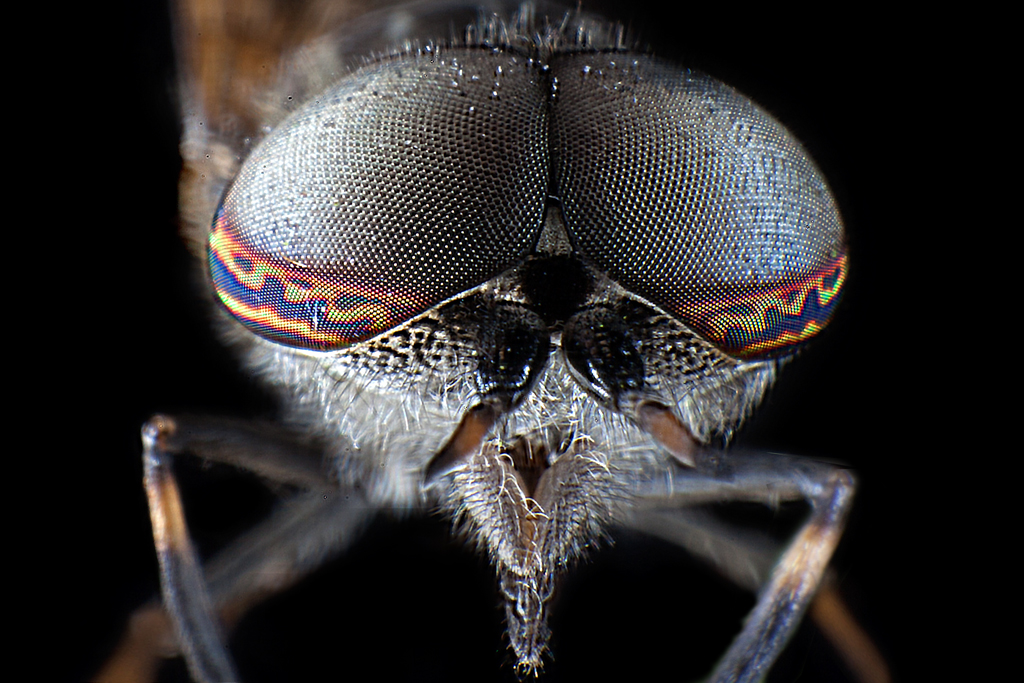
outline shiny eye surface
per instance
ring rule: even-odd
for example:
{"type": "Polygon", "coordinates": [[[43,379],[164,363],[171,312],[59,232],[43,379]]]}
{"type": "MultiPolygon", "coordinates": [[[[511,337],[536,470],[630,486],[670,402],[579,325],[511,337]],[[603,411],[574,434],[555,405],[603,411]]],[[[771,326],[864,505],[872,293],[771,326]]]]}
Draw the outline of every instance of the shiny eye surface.
{"type": "Polygon", "coordinates": [[[483,46],[410,53],[371,65],[349,75],[280,124],[246,160],[216,214],[209,250],[212,281],[221,301],[239,321],[264,338],[296,347],[326,350],[344,347],[377,336],[503,273],[535,253],[549,195],[560,203],[567,239],[576,254],[633,295],[662,309],[729,354],[746,357],[783,352],[820,331],[831,317],[847,272],[842,220],[825,181],[804,150],[785,128],[746,98],[712,78],[633,52],[553,52],[542,58],[483,46]]]}
{"type": "Polygon", "coordinates": [[[277,127],[248,158],[226,194],[217,215],[210,239],[211,274],[218,296],[235,317],[261,336],[293,346],[321,349],[337,348],[373,337],[494,276],[521,260],[531,251],[540,232],[547,189],[546,110],[538,69],[525,59],[478,49],[448,50],[440,60],[429,53],[405,56],[362,69],[337,84],[277,127]]]}
{"type": "Polygon", "coordinates": [[[566,55],[552,62],[560,93],[552,115],[553,158],[568,230],[577,249],[628,290],[669,311],[714,344],[735,355],[752,355],[784,348],[819,332],[831,316],[847,270],[842,221],[826,182],[803,149],[781,124],[740,94],[715,79],[646,57],[623,54],[566,55]]]}

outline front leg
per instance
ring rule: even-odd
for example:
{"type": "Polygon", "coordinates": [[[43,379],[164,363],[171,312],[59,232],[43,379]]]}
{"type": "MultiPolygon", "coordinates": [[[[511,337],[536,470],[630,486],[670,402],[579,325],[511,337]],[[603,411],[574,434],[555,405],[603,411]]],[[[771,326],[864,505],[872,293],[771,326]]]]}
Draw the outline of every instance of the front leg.
{"type": "Polygon", "coordinates": [[[763,549],[748,541],[719,534],[682,533],[678,527],[672,535],[668,525],[656,525],[657,511],[714,502],[747,501],[773,506],[788,500],[805,500],[811,506],[810,514],[773,568],[766,584],[760,589],[757,602],[739,634],[708,680],[714,683],[748,683],[762,680],[796,629],[821,580],[843,530],[856,485],[851,472],[830,465],[774,454],[738,454],[702,451],[697,454],[694,468],[674,467],[668,471],[650,470],[641,485],[641,503],[627,525],[671,538],[717,563],[741,585],[750,585],[750,576],[756,575],[765,555],[763,549]]]}
{"type": "Polygon", "coordinates": [[[156,417],[145,425],[142,433],[143,445],[144,480],[153,528],[153,535],[160,567],[163,602],[177,633],[179,643],[193,678],[200,683],[219,681],[237,681],[238,677],[226,648],[200,565],[188,533],[177,484],[170,467],[170,459],[163,442],[172,423],[156,417]]]}
{"type": "Polygon", "coordinates": [[[120,683],[153,680],[162,658],[183,654],[195,681],[238,680],[223,642],[221,624],[234,625],[252,606],[287,588],[343,550],[377,510],[357,490],[340,487],[322,472],[321,455],[280,429],[228,420],[155,416],[143,428],[143,452],[145,483],[161,570],[162,606],[154,603],[138,609],[119,647],[94,680],[120,683]],[[192,546],[171,465],[172,453],[181,452],[253,471],[271,482],[304,489],[282,503],[268,519],[241,536],[201,567],[192,546]]]}
{"type": "Polygon", "coordinates": [[[761,681],[798,626],[823,577],[825,569],[836,547],[849,511],[855,485],[852,476],[847,471],[837,470],[808,497],[812,509],[810,517],[790,544],[777,564],[767,585],[762,588],[757,604],[740,633],[711,677],[711,681],[732,682],[761,681]]]}

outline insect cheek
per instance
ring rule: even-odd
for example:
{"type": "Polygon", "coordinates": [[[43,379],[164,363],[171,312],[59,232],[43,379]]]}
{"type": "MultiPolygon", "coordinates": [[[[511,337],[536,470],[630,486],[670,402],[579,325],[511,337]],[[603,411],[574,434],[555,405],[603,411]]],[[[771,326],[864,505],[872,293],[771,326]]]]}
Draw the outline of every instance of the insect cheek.
{"type": "Polygon", "coordinates": [[[477,376],[478,389],[481,396],[497,397],[506,410],[519,404],[529,391],[544,367],[550,354],[550,331],[538,315],[518,305],[499,304],[484,316],[480,324],[477,376]]]}
{"type": "MultiPolygon", "coordinates": [[[[424,469],[424,484],[430,487],[478,454],[484,442],[500,419],[523,401],[541,375],[551,352],[550,331],[537,314],[519,305],[502,302],[488,303],[481,299],[446,319],[449,329],[459,329],[474,341],[469,349],[476,361],[472,379],[476,390],[475,403],[465,411],[459,424],[445,445],[437,451],[424,469]]],[[[456,303],[455,310],[463,308],[456,303]]]]}
{"type": "Polygon", "coordinates": [[[643,389],[645,372],[644,363],[639,351],[639,344],[621,316],[608,308],[596,307],[577,313],[566,322],[562,337],[562,350],[569,367],[577,381],[603,404],[613,410],[620,410],[620,400],[626,395],[638,393],[643,389]]]}
{"type": "Polygon", "coordinates": [[[596,307],[579,312],[566,323],[562,338],[562,349],[570,371],[579,383],[608,409],[622,414],[648,435],[652,442],[685,466],[694,466],[693,454],[698,445],[692,434],[669,406],[671,401],[659,397],[645,384],[646,366],[641,351],[641,344],[623,317],[614,311],[603,307],[596,307]]]}

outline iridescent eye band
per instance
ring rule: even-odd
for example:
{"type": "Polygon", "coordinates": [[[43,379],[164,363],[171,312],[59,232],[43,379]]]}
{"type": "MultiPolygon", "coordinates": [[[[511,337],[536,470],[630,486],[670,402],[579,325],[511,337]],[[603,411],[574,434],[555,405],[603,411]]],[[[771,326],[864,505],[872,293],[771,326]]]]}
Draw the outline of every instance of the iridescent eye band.
{"type": "Polygon", "coordinates": [[[354,283],[336,276],[282,260],[268,257],[239,237],[222,207],[217,214],[210,237],[208,253],[211,279],[218,297],[225,307],[244,325],[260,336],[287,345],[320,350],[336,349],[365,340],[384,332],[424,311],[429,305],[406,293],[388,292],[375,289],[371,283],[354,283]]]}
{"type": "Polygon", "coordinates": [[[785,282],[764,291],[758,291],[737,299],[707,300],[689,307],[678,313],[692,327],[707,339],[730,354],[745,357],[769,354],[804,341],[822,330],[830,320],[837,304],[848,272],[848,254],[843,250],[812,273],[794,282],[785,282]]]}

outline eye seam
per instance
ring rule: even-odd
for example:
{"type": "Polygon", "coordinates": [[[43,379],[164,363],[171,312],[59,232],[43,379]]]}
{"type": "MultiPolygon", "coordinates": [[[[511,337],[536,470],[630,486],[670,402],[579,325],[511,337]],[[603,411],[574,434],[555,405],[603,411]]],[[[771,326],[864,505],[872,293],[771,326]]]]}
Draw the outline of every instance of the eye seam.
{"type": "MultiPolygon", "coordinates": [[[[830,319],[845,278],[846,261],[825,260],[810,275],[798,276],[791,271],[828,248],[833,227],[807,229],[802,226],[828,225],[833,216],[826,211],[833,206],[827,187],[812,163],[784,128],[731,88],[711,78],[684,70],[644,55],[637,55],[629,69],[632,79],[614,92],[655,82],[665,107],[700,134],[679,146],[677,130],[659,132],[656,121],[644,121],[618,131],[591,153],[577,140],[572,153],[583,155],[571,162],[570,172],[579,176],[583,162],[599,160],[608,152],[623,167],[632,157],[621,157],[620,134],[655,136],[639,146],[656,154],[682,156],[682,179],[649,178],[658,171],[640,175],[641,191],[625,192],[597,203],[618,202],[618,210],[606,215],[607,209],[591,208],[584,200],[595,187],[560,188],[558,193],[569,192],[569,202],[587,204],[584,213],[566,221],[572,242],[624,287],[659,304],[725,352],[743,358],[780,353],[820,332],[830,319]],[[674,108],[699,96],[706,97],[694,105],[697,116],[729,119],[733,135],[749,136],[761,128],[763,139],[752,146],[764,152],[749,163],[790,164],[804,169],[810,181],[820,181],[825,197],[820,205],[805,205],[802,194],[785,194],[791,186],[804,187],[785,173],[778,205],[768,202],[765,196],[740,193],[734,201],[731,197],[741,181],[774,184],[773,166],[743,173],[744,153],[712,162],[698,159],[694,173],[687,171],[690,157],[705,149],[704,156],[736,153],[718,149],[716,139],[729,131],[705,129],[674,108]],[[737,279],[746,253],[765,254],[766,264],[752,266],[756,272],[773,271],[758,291],[749,291],[755,284],[736,281],[727,286],[708,279],[715,269],[728,269],[727,277],[737,279]],[[637,210],[645,215],[654,210],[673,213],[650,228],[618,227],[614,219],[625,211],[630,227],[639,221],[637,210]],[[627,252],[641,251],[641,255],[618,262],[602,254],[614,245],[620,253],[628,244],[627,252]],[[764,234],[742,225],[738,236],[730,235],[732,221],[764,227],[764,234]],[[781,213],[781,220],[799,221],[791,226],[778,224],[774,214],[781,213]],[[659,206],[648,206],[652,193],[659,198],[659,206]],[[657,233],[673,229],[674,240],[657,233]],[[680,182],[684,193],[674,191],[680,182]],[[828,272],[839,274],[830,280],[828,272]]],[[[302,273],[295,266],[262,254],[237,228],[231,231],[237,238],[230,259],[219,241],[226,237],[221,209],[210,239],[210,265],[216,291],[224,306],[243,324],[270,341],[313,350],[332,350],[358,343],[400,325],[458,292],[441,297],[399,289],[396,285],[407,281],[404,276],[391,283],[378,278],[394,266],[416,268],[414,285],[446,279],[436,264],[450,260],[462,263],[493,252],[512,253],[517,247],[517,239],[511,230],[500,247],[496,233],[473,233],[461,252],[452,255],[447,244],[411,220],[425,203],[447,215],[453,206],[463,206],[449,219],[452,226],[468,222],[481,225],[502,215],[489,216],[473,203],[458,204],[458,200],[471,201],[464,186],[440,184],[434,189],[416,182],[395,197],[399,207],[389,214],[386,204],[373,210],[369,225],[363,204],[340,206],[325,225],[333,225],[344,216],[363,232],[393,220],[399,223],[380,232],[380,246],[347,246],[356,250],[350,282],[342,282],[342,275],[302,273]],[[410,245],[385,254],[388,261],[375,261],[379,251],[398,241],[410,245]],[[409,265],[405,255],[410,251],[421,255],[409,265]],[[268,278],[278,284],[279,294],[267,286],[268,278]],[[236,268],[232,278],[226,275],[229,262],[236,268]],[[359,273],[364,266],[372,268],[365,276],[359,273]]],[[[561,149],[551,141],[546,154],[512,137],[500,140],[498,149],[483,148],[479,154],[507,154],[518,149],[534,160],[530,163],[557,175],[561,149]]],[[[569,71],[562,75],[561,101],[565,99],[573,67],[592,59],[620,59],[621,53],[554,52],[552,61],[566,56],[569,71]]],[[[565,67],[528,71],[530,87],[516,96],[530,98],[535,89],[540,101],[547,87],[537,73],[554,82],[565,67]]],[[[362,186],[371,172],[378,183],[381,160],[365,158],[365,151],[353,156],[356,164],[371,164],[351,178],[362,186]]],[[[390,67],[413,70],[416,64],[402,64],[399,57],[373,66],[369,73],[386,85],[390,82],[379,74],[390,67]]],[[[480,168],[492,177],[501,164],[490,157],[479,157],[480,168]]],[[[557,117],[549,112],[543,121],[548,136],[557,136],[557,117]]],[[[614,98],[601,105],[612,109],[587,126],[618,115],[614,98]]],[[[452,278],[451,283],[467,291],[481,283],[452,278]]],[[[603,70],[598,67],[595,73],[578,75],[581,81],[603,80],[603,70]]],[[[358,81],[342,81],[339,92],[366,87],[358,81]]],[[[354,226],[338,246],[346,246],[361,233],[354,226]]],[[[491,53],[498,64],[515,56],[500,50],[491,53]]],[[[443,144],[445,156],[458,159],[453,142],[443,144]]],[[[302,240],[314,243],[325,228],[306,233],[302,240]]],[[[413,110],[422,109],[436,97],[431,90],[421,104],[413,104],[413,110]]],[[[266,228],[257,227],[253,233],[255,244],[262,243],[266,228]]],[[[372,114],[385,122],[395,119],[385,109],[372,114]]],[[[298,114],[297,121],[321,118],[320,112],[298,114]]],[[[596,189],[619,183],[613,172],[596,189]]],[[[445,117],[458,104],[444,100],[445,117]]],[[[424,83],[431,84],[434,71],[423,71],[424,83]]],[[[523,116],[517,111],[509,123],[519,124],[523,116]]],[[[345,112],[333,110],[326,113],[333,120],[345,112]]],[[[570,136],[580,137],[582,128],[570,128],[570,136]]],[[[344,98],[327,96],[315,100],[329,102],[344,98]]],[[[465,161],[472,161],[475,149],[465,153],[465,161]]],[[[632,182],[638,179],[634,172],[623,174],[632,182]]],[[[612,60],[609,68],[615,76],[619,69],[612,60]]],[[[404,72],[399,80],[404,83],[413,76],[404,72]]],[[[418,111],[416,122],[427,116],[427,111],[418,111]]],[[[313,176],[322,176],[327,172],[319,166],[313,176]]],[[[263,194],[260,207],[273,198],[263,194]]],[[[431,128],[434,146],[438,131],[431,128]]],[[[481,70],[480,63],[467,68],[481,70]]],[[[635,92],[631,102],[638,107],[635,92]]],[[[637,115],[644,119],[643,106],[637,115]]],[[[643,158],[646,169],[652,163],[643,158]]],[[[343,135],[359,135],[351,130],[343,135]]]]}

